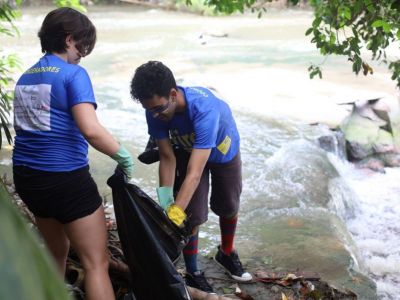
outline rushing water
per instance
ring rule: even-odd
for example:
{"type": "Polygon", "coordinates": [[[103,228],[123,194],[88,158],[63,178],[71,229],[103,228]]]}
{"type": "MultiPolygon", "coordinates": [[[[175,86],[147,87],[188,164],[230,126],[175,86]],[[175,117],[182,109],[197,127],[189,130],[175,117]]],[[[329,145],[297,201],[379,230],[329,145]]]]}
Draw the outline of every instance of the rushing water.
{"type": "MultiPolygon", "coordinates": [[[[129,98],[129,82],[135,68],[147,60],[162,60],[173,70],[179,79],[216,88],[233,108],[241,135],[244,182],[240,222],[237,238],[237,247],[245,260],[259,259],[265,263],[265,268],[292,269],[299,268],[317,271],[336,285],[352,288],[361,294],[361,299],[372,299],[373,285],[358,272],[364,273],[376,282],[380,299],[400,299],[400,202],[400,169],[388,169],[386,174],[376,174],[356,169],[351,165],[320,149],[315,141],[319,136],[329,134],[326,126],[310,126],[309,123],[319,122],[335,125],[347,114],[347,106],[336,104],[378,96],[395,97],[394,84],[383,66],[374,66],[375,74],[371,77],[355,77],[350,71],[350,64],[343,58],[330,58],[323,64],[324,80],[309,80],[306,68],[310,62],[319,63],[323,60],[304,34],[311,21],[311,11],[271,11],[261,20],[252,15],[214,18],[180,13],[126,7],[89,7],[89,15],[98,29],[98,42],[93,53],[81,62],[92,78],[98,103],[98,116],[103,124],[136,156],[144,147],[147,140],[147,130],[142,107],[129,98]],[[225,32],[229,37],[214,37],[225,32]]],[[[15,22],[21,32],[21,38],[0,38],[1,46],[8,52],[17,52],[23,60],[24,69],[34,63],[41,54],[36,34],[45,14],[49,8],[31,8],[23,10],[22,19],[15,22]]],[[[105,182],[115,167],[114,161],[94,151],[90,151],[91,169],[103,195],[109,197],[110,191],[105,182]]],[[[134,181],[153,197],[157,181],[157,164],[149,166],[136,162],[134,181]]],[[[201,236],[202,250],[207,253],[214,250],[219,239],[217,217],[210,213],[210,219],[204,227],[201,236]]],[[[10,172],[10,146],[0,152],[1,169],[10,172]]]]}

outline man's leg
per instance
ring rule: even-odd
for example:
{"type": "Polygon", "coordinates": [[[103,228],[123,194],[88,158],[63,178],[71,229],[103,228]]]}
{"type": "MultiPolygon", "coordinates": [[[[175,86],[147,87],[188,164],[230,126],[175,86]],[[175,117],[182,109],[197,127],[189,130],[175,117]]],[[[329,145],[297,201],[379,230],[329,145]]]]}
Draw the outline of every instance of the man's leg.
{"type": "Polygon", "coordinates": [[[183,250],[184,260],[185,260],[186,272],[185,280],[187,285],[196,288],[205,292],[214,294],[213,289],[208,282],[203,271],[198,268],[197,260],[198,248],[198,232],[199,228],[196,227],[193,234],[190,239],[188,243],[183,250]]]}
{"type": "MultiPolygon", "coordinates": [[[[199,225],[206,222],[208,213],[208,203],[209,181],[209,173],[208,169],[204,169],[200,182],[188,206],[185,211],[188,217],[189,226],[193,227],[192,235],[190,238],[188,243],[182,251],[184,256],[186,271],[186,284],[192,287],[199,289],[208,293],[213,293],[213,289],[208,283],[203,272],[199,269],[197,261],[198,247],[198,237],[199,225]]],[[[188,161],[190,156],[186,153],[178,152],[176,153],[177,163],[174,189],[176,193],[180,188],[186,175],[188,161]]]]}
{"type": "Polygon", "coordinates": [[[188,243],[186,245],[183,250],[183,253],[186,269],[187,272],[192,274],[198,271],[199,271],[198,264],[197,265],[198,244],[198,237],[199,229],[200,228],[196,227],[193,234],[190,238],[188,243]]]}
{"type": "Polygon", "coordinates": [[[230,255],[233,249],[234,238],[235,236],[236,228],[238,217],[237,213],[235,216],[231,217],[221,217],[220,216],[219,221],[221,236],[221,249],[226,255],[230,255]]]}
{"type": "Polygon", "coordinates": [[[218,263],[228,271],[232,278],[238,281],[249,281],[253,278],[249,273],[244,271],[238,255],[233,246],[236,229],[240,199],[242,188],[242,178],[240,152],[231,162],[223,164],[208,164],[211,172],[212,191],[211,196],[211,208],[220,218],[221,240],[221,244],[218,249],[215,259],[218,263]]]}
{"type": "Polygon", "coordinates": [[[211,208],[219,217],[219,222],[221,233],[221,249],[225,254],[229,255],[234,248],[233,244],[237,226],[240,197],[242,190],[242,178],[240,152],[231,162],[223,164],[209,164],[211,175],[211,183],[212,187],[211,198],[211,208]]]}

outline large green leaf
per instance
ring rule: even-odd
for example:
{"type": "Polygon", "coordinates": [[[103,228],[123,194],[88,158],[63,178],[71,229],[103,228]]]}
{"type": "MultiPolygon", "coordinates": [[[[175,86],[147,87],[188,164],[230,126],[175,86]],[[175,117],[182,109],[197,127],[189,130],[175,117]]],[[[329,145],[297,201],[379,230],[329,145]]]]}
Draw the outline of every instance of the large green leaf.
{"type": "Polygon", "coordinates": [[[11,198],[6,189],[2,181],[0,179],[0,299],[14,300],[71,300],[66,290],[65,286],[50,259],[49,255],[39,243],[37,238],[19,214],[17,208],[11,203],[11,198]]]}

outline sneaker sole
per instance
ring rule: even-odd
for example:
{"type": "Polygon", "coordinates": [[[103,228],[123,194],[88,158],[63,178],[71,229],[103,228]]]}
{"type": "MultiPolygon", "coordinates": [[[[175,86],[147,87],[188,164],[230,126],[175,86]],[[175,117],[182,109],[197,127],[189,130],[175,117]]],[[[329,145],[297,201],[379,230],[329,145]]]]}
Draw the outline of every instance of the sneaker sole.
{"type": "Polygon", "coordinates": [[[207,292],[200,289],[196,287],[191,286],[185,283],[186,286],[191,288],[194,289],[195,289],[208,294],[209,295],[217,295],[217,293],[215,292],[207,292]]]}
{"type": "Polygon", "coordinates": [[[217,261],[215,257],[213,257],[213,259],[222,269],[228,273],[231,278],[239,282],[249,282],[253,280],[252,275],[251,278],[246,278],[248,279],[240,277],[239,277],[235,275],[231,274],[232,273],[221,264],[217,261]]]}
{"type": "Polygon", "coordinates": [[[217,295],[217,293],[213,291],[214,292],[208,292],[200,289],[196,287],[195,287],[188,285],[185,281],[185,284],[186,286],[191,288],[194,289],[195,289],[208,294],[211,295],[217,295]]]}
{"type": "Polygon", "coordinates": [[[209,292],[203,290],[197,287],[192,286],[187,283],[186,280],[184,280],[185,286],[188,287],[201,291],[210,295],[217,295],[217,293],[215,291],[209,292]]]}

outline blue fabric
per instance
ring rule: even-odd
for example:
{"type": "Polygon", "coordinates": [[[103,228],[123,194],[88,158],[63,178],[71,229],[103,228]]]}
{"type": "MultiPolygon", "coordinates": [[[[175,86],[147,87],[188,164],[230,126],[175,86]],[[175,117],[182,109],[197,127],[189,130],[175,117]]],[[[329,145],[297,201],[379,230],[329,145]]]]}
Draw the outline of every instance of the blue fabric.
{"type": "Polygon", "coordinates": [[[91,82],[86,70],[77,65],[69,64],[55,55],[47,54],[23,74],[18,81],[15,89],[14,110],[14,126],[16,133],[13,155],[13,165],[23,165],[39,170],[59,172],[74,170],[88,165],[88,144],[80,132],[73,118],[71,109],[74,105],[82,103],[91,103],[97,108],[91,82]]]}
{"type": "Polygon", "coordinates": [[[184,113],[176,113],[171,120],[167,122],[154,118],[151,112],[146,111],[146,115],[148,126],[148,133],[156,139],[164,139],[170,137],[173,143],[179,146],[191,153],[192,148],[199,149],[212,149],[208,162],[215,163],[225,163],[231,161],[238,152],[240,145],[240,139],[236,124],[231,111],[227,103],[217,97],[208,89],[201,87],[179,87],[184,93],[186,104],[186,109],[184,113]]]}

